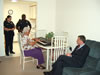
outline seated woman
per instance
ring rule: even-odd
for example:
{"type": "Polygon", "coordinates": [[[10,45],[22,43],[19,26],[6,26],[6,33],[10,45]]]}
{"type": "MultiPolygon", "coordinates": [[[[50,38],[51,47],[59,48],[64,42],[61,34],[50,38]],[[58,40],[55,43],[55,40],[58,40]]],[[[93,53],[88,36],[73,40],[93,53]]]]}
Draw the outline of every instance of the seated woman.
{"type": "Polygon", "coordinates": [[[38,59],[38,63],[37,68],[40,69],[45,69],[45,67],[41,65],[44,63],[44,60],[41,48],[38,48],[36,45],[36,43],[40,40],[38,39],[31,39],[29,38],[30,28],[28,27],[24,27],[22,34],[22,39],[21,37],[22,42],[22,46],[24,50],[24,55],[26,56],[30,56],[34,58],[38,59]]]}

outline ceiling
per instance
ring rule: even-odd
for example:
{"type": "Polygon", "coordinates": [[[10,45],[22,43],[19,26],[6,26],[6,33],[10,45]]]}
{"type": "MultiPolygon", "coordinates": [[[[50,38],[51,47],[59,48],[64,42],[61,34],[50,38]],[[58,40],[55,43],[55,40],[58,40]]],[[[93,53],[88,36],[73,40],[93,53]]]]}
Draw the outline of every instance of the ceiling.
{"type": "MultiPolygon", "coordinates": [[[[18,0],[19,1],[13,3],[15,3],[24,3],[25,5],[25,3],[34,5],[38,4],[36,2],[30,1],[18,0]]],[[[12,3],[14,2],[10,1],[12,0],[4,0],[4,3],[12,3]]]]}

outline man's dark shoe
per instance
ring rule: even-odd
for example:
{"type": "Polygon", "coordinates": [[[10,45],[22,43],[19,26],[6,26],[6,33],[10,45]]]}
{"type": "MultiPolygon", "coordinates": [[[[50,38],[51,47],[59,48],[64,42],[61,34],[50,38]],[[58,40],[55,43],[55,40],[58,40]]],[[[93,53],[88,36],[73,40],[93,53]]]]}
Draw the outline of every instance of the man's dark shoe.
{"type": "Polygon", "coordinates": [[[9,54],[6,54],[6,56],[9,56],[9,54]]]}
{"type": "Polygon", "coordinates": [[[15,52],[10,52],[11,54],[15,54],[15,52]]]}
{"type": "Polygon", "coordinates": [[[44,72],[44,75],[51,75],[50,72],[44,72]]]}
{"type": "Polygon", "coordinates": [[[45,69],[45,67],[43,66],[36,66],[37,69],[45,69]]]}

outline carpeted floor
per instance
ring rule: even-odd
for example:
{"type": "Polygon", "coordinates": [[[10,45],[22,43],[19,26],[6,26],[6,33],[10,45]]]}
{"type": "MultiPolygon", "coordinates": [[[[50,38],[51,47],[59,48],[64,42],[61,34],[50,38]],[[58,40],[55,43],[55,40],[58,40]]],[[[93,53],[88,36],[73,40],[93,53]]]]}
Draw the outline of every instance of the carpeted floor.
{"type": "Polygon", "coordinates": [[[36,69],[36,62],[32,63],[34,62],[29,62],[25,64],[25,69],[23,72],[22,67],[20,63],[19,57],[0,57],[0,58],[2,61],[0,64],[0,75],[43,75],[43,71],[44,71],[46,70],[36,69]]]}

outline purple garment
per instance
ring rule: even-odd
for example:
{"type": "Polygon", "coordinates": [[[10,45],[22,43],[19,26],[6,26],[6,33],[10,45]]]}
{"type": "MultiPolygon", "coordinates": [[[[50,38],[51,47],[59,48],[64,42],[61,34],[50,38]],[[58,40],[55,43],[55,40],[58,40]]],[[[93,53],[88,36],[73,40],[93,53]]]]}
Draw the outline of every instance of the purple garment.
{"type": "Polygon", "coordinates": [[[25,57],[30,56],[34,58],[38,59],[38,64],[43,64],[44,62],[44,60],[41,48],[34,48],[30,50],[24,50],[24,55],[27,56],[25,57]]]}

